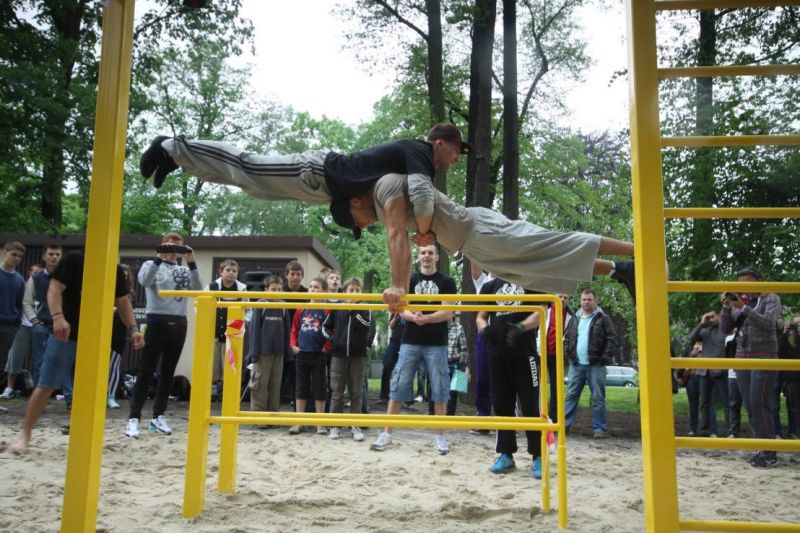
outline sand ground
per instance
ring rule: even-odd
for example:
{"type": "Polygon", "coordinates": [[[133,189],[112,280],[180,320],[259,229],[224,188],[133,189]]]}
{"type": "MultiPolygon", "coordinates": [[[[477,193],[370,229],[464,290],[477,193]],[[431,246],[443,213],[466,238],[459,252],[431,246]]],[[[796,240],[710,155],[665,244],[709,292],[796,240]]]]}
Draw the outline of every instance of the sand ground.
{"type": "MultiPolygon", "coordinates": [[[[219,444],[219,427],[211,427],[205,513],[189,521],[181,516],[188,405],[174,402],[166,414],[175,432],[170,437],[144,432],[138,441],[123,436],[128,404],[120,410],[108,411],[97,523],[98,531],[119,532],[229,531],[234,532],[334,530],[338,531],[557,531],[556,479],[552,483],[552,513],[541,513],[541,482],[530,477],[531,458],[518,452],[516,470],[506,475],[493,475],[487,470],[494,457],[494,436],[477,436],[464,431],[449,432],[451,453],[441,457],[434,452],[432,430],[396,429],[394,445],[382,453],[368,450],[377,433],[370,428],[361,444],[347,437],[337,441],[310,432],[290,437],[284,428],[268,430],[244,425],[240,433],[237,494],[220,494],[215,491],[219,444]]],[[[800,522],[800,456],[781,453],[777,469],[757,470],[746,464],[747,451],[678,451],[679,500],[683,518],[800,522]]],[[[596,441],[576,431],[567,441],[569,531],[634,532],[644,531],[641,446],[639,439],[619,437],[596,441]]],[[[60,523],[68,437],[61,432],[69,419],[63,403],[53,401],[36,429],[30,451],[22,458],[0,451],[0,468],[4,481],[0,486],[0,531],[58,531],[60,523]]],[[[14,441],[24,410],[24,399],[5,402],[10,411],[0,416],[0,449],[14,441]]]]}

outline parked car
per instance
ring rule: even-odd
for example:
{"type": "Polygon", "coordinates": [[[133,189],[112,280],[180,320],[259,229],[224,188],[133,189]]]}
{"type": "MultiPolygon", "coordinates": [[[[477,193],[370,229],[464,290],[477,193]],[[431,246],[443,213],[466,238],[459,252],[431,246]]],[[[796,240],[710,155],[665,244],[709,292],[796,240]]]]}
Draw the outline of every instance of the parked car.
{"type": "Polygon", "coordinates": [[[606,381],[606,386],[616,386],[633,387],[638,386],[639,382],[638,376],[638,372],[635,368],[620,366],[607,366],[606,381]]]}

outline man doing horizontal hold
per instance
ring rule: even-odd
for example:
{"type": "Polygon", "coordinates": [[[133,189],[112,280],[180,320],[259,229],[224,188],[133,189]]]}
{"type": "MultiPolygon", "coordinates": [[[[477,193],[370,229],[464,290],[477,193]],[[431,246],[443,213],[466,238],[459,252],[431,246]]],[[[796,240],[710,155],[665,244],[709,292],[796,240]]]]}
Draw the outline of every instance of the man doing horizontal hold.
{"type": "Polygon", "coordinates": [[[333,152],[313,151],[293,155],[260,156],[245,152],[225,142],[188,140],[183,137],[157,137],[141,156],[140,169],[145,178],[152,177],[159,188],[167,175],[179,166],[203,180],[240,187],[251,195],[268,200],[296,200],[314,204],[330,203],[333,218],[340,226],[352,229],[356,238],[360,237],[362,228],[380,220],[387,228],[392,275],[391,286],[384,291],[384,302],[394,309],[399,308],[410,280],[411,262],[408,231],[415,232],[414,243],[427,246],[438,241],[450,255],[459,250],[474,263],[508,281],[529,289],[557,293],[570,293],[576,290],[578,281],[591,281],[594,274],[609,274],[626,287],[635,299],[634,262],[597,259],[597,255],[633,255],[633,243],[580,232],[564,233],[550,231],[525,221],[511,220],[493,210],[477,207],[465,208],[435,189],[432,182],[435,170],[447,170],[472,148],[463,141],[459,128],[451,124],[437,124],[429,132],[425,141],[408,139],[390,142],[348,155],[333,152]]]}

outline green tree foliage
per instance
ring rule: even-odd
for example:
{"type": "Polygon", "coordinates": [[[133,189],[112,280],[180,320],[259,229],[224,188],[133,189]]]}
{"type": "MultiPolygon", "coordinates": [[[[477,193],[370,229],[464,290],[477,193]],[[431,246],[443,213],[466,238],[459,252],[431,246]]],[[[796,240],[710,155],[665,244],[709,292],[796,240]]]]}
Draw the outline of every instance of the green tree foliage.
{"type": "MultiPolygon", "coordinates": [[[[84,0],[8,0],[0,3],[0,100],[0,161],[0,209],[9,214],[5,227],[12,231],[62,231],[81,227],[83,222],[79,213],[86,208],[91,161],[101,17],[103,2],[88,2],[84,0]],[[65,190],[77,191],[80,210],[67,209],[63,202],[65,190]],[[75,216],[65,222],[64,215],[75,216]]],[[[252,26],[239,18],[240,0],[218,0],[208,10],[196,11],[182,8],[180,2],[160,0],[149,3],[150,11],[143,14],[136,29],[135,70],[140,81],[149,82],[148,72],[153,48],[169,39],[182,39],[184,43],[221,38],[232,53],[251,36],[252,26]]],[[[134,90],[130,108],[136,113],[141,103],[134,90]]]]}
{"type": "MultiPolygon", "coordinates": [[[[799,188],[789,185],[800,180],[800,150],[783,146],[709,149],[668,149],[663,152],[666,203],[670,207],[795,207],[800,205],[799,188]]],[[[792,133],[797,131],[799,81],[796,77],[771,76],[767,77],[672,80],[662,83],[662,125],[665,135],[744,135],[792,133]]],[[[756,265],[769,280],[795,280],[800,265],[799,224],[796,220],[740,219],[671,220],[667,226],[668,252],[671,279],[731,279],[735,271],[746,265],[756,265]]],[[[799,8],[720,10],[669,19],[679,37],[674,45],[662,47],[663,62],[671,65],[796,63],[800,58],[800,30],[797,25],[799,8]]],[[[718,296],[706,294],[690,295],[679,294],[670,297],[673,320],[692,325],[705,310],[719,307],[718,296]]],[[[783,295],[787,308],[797,307],[797,296],[783,295]]]]}

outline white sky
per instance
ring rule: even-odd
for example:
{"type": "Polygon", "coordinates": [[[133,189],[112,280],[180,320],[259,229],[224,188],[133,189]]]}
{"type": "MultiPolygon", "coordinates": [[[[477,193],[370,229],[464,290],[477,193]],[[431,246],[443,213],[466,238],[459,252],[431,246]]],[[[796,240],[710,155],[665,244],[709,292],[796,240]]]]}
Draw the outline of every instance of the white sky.
{"type": "MultiPolygon", "coordinates": [[[[316,117],[338,118],[351,125],[370,120],[373,104],[390,91],[395,73],[374,65],[369,66],[375,72],[368,74],[350,51],[344,49],[345,37],[339,20],[330,13],[335,3],[327,0],[243,0],[243,15],[254,22],[256,56],[245,59],[254,65],[253,84],[256,91],[264,95],[273,95],[284,104],[290,105],[297,111],[307,111],[316,117]],[[340,80],[327,83],[323,80],[340,80]]],[[[566,98],[573,115],[566,125],[586,131],[609,128],[618,129],[627,126],[627,85],[625,79],[619,79],[609,88],[608,82],[614,72],[626,67],[626,51],[624,46],[625,16],[623,6],[583,9],[581,18],[585,31],[584,37],[588,43],[587,51],[596,63],[586,72],[586,82],[572,91],[566,98]]],[[[336,3],[347,3],[351,0],[341,0],[336,3]]]]}

